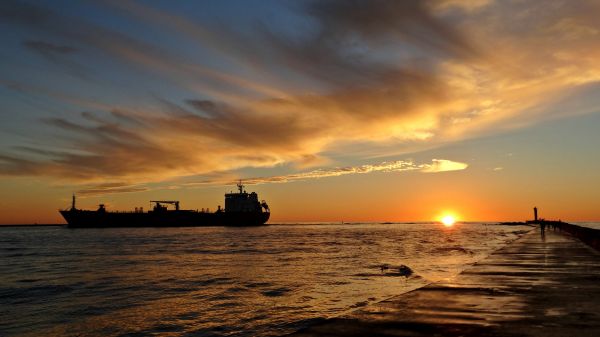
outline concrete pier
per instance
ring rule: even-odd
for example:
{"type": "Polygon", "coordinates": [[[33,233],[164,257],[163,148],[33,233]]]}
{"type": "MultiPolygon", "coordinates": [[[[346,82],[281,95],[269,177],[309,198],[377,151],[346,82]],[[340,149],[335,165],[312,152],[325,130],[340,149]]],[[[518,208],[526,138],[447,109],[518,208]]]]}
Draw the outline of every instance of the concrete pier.
{"type": "Polygon", "coordinates": [[[497,251],[447,282],[438,282],[378,303],[342,317],[334,318],[295,333],[293,336],[500,336],[600,336],[600,253],[570,235],[546,229],[544,237],[537,228],[516,241],[497,251]]]}

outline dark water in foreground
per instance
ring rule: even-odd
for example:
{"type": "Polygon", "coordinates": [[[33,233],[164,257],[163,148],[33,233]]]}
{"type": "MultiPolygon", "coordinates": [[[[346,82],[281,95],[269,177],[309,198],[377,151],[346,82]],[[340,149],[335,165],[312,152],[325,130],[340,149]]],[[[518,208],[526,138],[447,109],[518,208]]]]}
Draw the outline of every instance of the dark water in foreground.
{"type": "Polygon", "coordinates": [[[341,314],[354,309],[457,274],[467,266],[514,239],[531,227],[514,227],[480,224],[458,224],[451,228],[436,224],[362,224],[358,225],[300,224],[296,225],[276,225],[254,228],[227,228],[69,229],[57,227],[0,228],[0,335],[92,336],[107,335],[118,336],[157,335],[182,336],[271,336],[292,332],[316,320],[341,314]],[[394,267],[405,264],[415,272],[409,278],[399,276],[394,267]],[[382,264],[390,266],[382,273],[382,264]]]}

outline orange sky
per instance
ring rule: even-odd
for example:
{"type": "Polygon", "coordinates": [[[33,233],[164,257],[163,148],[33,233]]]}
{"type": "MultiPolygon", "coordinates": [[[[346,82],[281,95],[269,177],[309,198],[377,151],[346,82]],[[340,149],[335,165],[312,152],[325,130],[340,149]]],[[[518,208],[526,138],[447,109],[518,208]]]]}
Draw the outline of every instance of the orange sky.
{"type": "Polygon", "coordinates": [[[445,212],[454,212],[461,220],[523,220],[531,217],[531,208],[538,205],[544,217],[571,220],[598,220],[600,157],[597,152],[600,105],[600,26],[598,1],[492,1],[431,0],[427,1],[306,1],[290,7],[279,1],[260,1],[250,8],[243,3],[157,3],[113,2],[104,4],[70,3],[64,6],[39,3],[30,4],[8,1],[0,10],[5,27],[1,32],[0,103],[0,223],[62,222],[56,208],[67,207],[72,193],[77,193],[81,207],[94,209],[98,203],[106,203],[110,209],[132,209],[156,198],[181,200],[184,208],[217,207],[238,178],[270,203],[273,221],[409,221],[437,219],[445,212]]]}

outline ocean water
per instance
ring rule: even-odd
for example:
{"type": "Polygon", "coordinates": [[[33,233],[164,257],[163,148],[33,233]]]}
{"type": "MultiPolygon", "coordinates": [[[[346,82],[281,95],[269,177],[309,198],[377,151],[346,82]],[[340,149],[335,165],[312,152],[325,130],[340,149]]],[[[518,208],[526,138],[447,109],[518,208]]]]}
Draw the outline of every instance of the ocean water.
{"type": "Polygon", "coordinates": [[[578,225],[584,227],[592,228],[595,229],[599,229],[600,231],[600,222],[572,222],[572,224],[578,225]]]}
{"type": "Polygon", "coordinates": [[[450,228],[430,223],[369,224],[287,224],[250,228],[207,227],[203,228],[89,229],[70,229],[59,227],[0,227],[0,336],[251,336],[275,336],[289,333],[322,319],[339,315],[355,309],[457,274],[471,264],[517,238],[532,227],[494,225],[481,223],[457,224],[450,228]],[[409,267],[413,274],[406,273],[402,265],[409,267]]]}

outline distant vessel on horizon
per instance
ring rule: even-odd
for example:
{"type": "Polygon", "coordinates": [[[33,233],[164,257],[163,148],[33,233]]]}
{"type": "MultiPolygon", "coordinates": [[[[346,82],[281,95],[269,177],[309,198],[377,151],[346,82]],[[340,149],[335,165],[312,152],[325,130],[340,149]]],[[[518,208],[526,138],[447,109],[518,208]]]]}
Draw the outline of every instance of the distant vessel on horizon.
{"type": "Polygon", "coordinates": [[[178,201],[149,201],[155,205],[152,210],[144,212],[142,208],[137,208],[133,211],[126,212],[118,211],[107,211],[104,204],[100,204],[97,210],[87,210],[77,209],[75,195],[73,195],[71,209],[59,210],[69,227],[77,228],[128,227],[183,227],[206,226],[257,226],[264,225],[270,217],[270,208],[264,200],[259,202],[257,192],[246,193],[240,180],[237,185],[239,192],[225,194],[225,210],[220,205],[214,213],[207,210],[180,210],[178,201]],[[166,205],[173,205],[175,209],[168,209],[166,205]]]}

